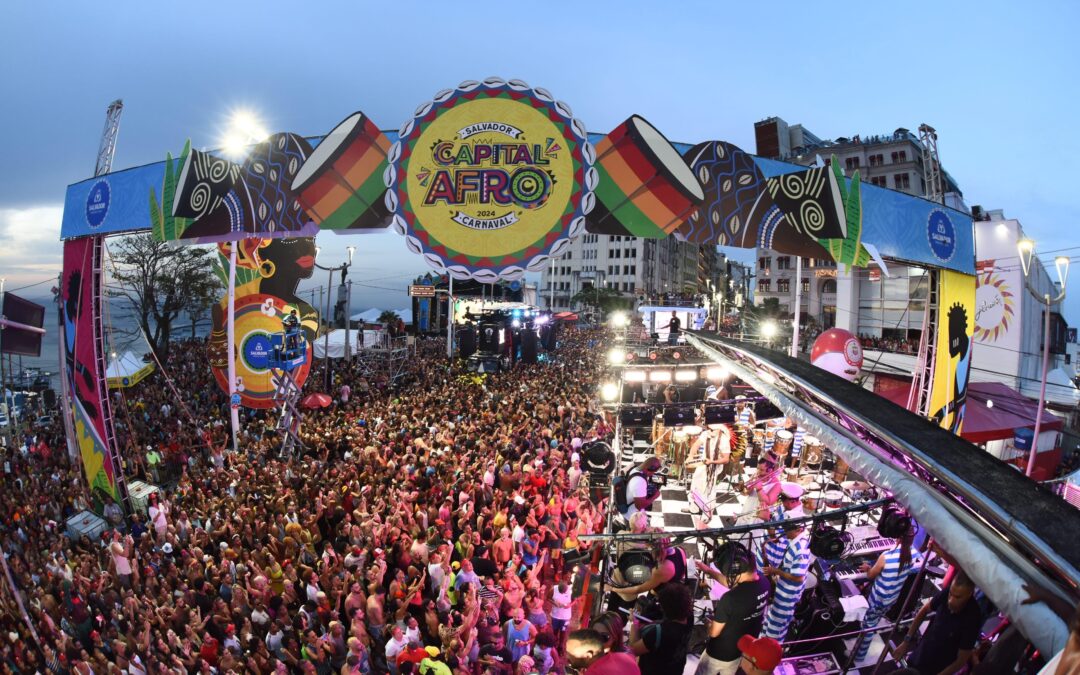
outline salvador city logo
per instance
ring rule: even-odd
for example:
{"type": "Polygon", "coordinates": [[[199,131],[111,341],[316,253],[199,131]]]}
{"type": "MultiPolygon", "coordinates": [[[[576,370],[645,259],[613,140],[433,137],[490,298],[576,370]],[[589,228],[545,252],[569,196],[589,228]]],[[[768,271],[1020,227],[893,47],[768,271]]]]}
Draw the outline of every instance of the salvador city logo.
{"type": "Polygon", "coordinates": [[[464,82],[455,89],[438,92],[433,101],[423,104],[403,127],[388,156],[386,201],[396,230],[405,235],[410,249],[421,254],[431,266],[460,278],[470,277],[489,283],[498,279],[520,279],[526,271],[540,270],[551,256],[561,255],[574,237],[585,230],[584,197],[596,186],[597,172],[591,167],[594,156],[583,123],[573,118],[570,108],[542,89],[532,89],[520,81],[489,78],[483,82],[464,82]]]}

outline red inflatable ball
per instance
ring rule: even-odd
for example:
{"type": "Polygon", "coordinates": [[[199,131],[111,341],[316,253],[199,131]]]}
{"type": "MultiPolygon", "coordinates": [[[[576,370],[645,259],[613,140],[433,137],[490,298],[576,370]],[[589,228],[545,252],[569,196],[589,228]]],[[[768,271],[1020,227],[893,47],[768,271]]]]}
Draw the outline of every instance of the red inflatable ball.
{"type": "Polygon", "coordinates": [[[810,355],[812,364],[844,379],[854,381],[863,365],[863,351],[858,339],[849,331],[838,328],[832,328],[819,335],[813,344],[810,355]]]}

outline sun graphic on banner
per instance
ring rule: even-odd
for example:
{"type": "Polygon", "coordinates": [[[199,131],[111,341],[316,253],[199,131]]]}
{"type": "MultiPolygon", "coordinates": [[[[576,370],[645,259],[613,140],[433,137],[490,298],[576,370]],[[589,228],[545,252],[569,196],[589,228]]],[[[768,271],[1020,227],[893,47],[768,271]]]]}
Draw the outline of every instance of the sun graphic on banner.
{"type": "Polygon", "coordinates": [[[1007,333],[1014,318],[1014,295],[1009,289],[1009,284],[1003,277],[992,271],[988,271],[979,274],[977,278],[974,339],[984,342],[995,342],[1007,333]]]}

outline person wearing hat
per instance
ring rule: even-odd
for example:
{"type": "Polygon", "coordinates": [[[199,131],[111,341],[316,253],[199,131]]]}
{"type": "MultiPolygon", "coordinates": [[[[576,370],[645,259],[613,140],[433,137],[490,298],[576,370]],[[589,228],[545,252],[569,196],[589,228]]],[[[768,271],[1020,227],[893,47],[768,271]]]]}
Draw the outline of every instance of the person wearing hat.
{"type": "Polygon", "coordinates": [[[778,565],[765,565],[761,571],[772,579],[775,585],[775,591],[773,601],[766,614],[762,636],[783,641],[786,635],[804,588],[805,578],[810,565],[809,538],[803,523],[786,520],[781,523],[784,541],[784,549],[778,565]]]}
{"type": "Polygon", "coordinates": [[[425,648],[427,656],[420,661],[418,672],[422,675],[452,675],[452,672],[448,665],[441,660],[441,653],[438,647],[433,646],[429,646],[425,648]]]}
{"type": "MultiPolygon", "coordinates": [[[[778,521],[805,516],[801,501],[805,489],[796,483],[786,481],[781,483],[779,502],[772,511],[770,520],[778,521]]],[[[785,550],[786,544],[780,536],[767,541],[764,551],[764,558],[758,561],[760,566],[766,565],[779,566],[785,550]]]]}
{"type": "Polygon", "coordinates": [[[738,395],[735,397],[736,407],[736,423],[750,427],[756,425],[756,417],[753,408],[751,404],[745,395],[738,395]]]}
{"type": "Polygon", "coordinates": [[[744,635],[738,642],[738,647],[742,654],[741,668],[748,675],[769,675],[779,666],[782,656],[782,646],[774,639],[766,637],[756,638],[750,635],[744,635]]]}

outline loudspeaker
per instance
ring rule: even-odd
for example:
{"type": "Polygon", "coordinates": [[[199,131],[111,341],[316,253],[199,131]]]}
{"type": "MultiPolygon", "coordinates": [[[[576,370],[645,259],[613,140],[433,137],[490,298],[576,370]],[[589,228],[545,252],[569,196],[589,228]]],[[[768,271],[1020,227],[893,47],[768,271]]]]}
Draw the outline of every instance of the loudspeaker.
{"type": "Polygon", "coordinates": [[[477,351],[488,354],[497,354],[501,352],[499,337],[500,333],[503,329],[503,326],[493,323],[482,323],[479,327],[479,331],[477,343],[477,351]]]}
{"type": "Polygon", "coordinates": [[[537,363],[538,340],[535,331],[530,329],[524,329],[521,333],[521,361],[524,363],[537,363]]]}
{"type": "Polygon", "coordinates": [[[544,349],[550,352],[555,350],[557,345],[557,324],[549,323],[541,328],[541,343],[544,349]]]}
{"type": "Polygon", "coordinates": [[[675,427],[693,424],[695,419],[693,406],[670,406],[665,408],[663,415],[663,422],[665,426],[675,427]]]}
{"type": "Polygon", "coordinates": [[[650,427],[653,421],[654,411],[651,406],[624,406],[620,413],[620,419],[621,423],[624,428],[643,427],[650,427]]]}
{"type": "Polygon", "coordinates": [[[758,421],[783,417],[785,416],[781,410],[765,397],[755,397],[751,399],[754,406],[754,410],[755,416],[758,421]]]}
{"type": "Polygon", "coordinates": [[[474,326],[470,325],[459,329],[458,334],[460,357],[467,358],[471,356],[476,352],[476,331],[474,326]]]}
{"type": "Polygon", "coordinates": [[[704,419],[706,425],[719,424],[730,424],[734,423],[736,416],[735,405],[733,401],[727,401],[719,403],[705,406],[704,411],[704,419]]]}
{"type": "Polygon", "coordinates": [[[56,395],[55,391],[51,388],[47,388],[43,390],[43,398],[46,409],[50,410],[56,408],[56,395]]]}

